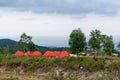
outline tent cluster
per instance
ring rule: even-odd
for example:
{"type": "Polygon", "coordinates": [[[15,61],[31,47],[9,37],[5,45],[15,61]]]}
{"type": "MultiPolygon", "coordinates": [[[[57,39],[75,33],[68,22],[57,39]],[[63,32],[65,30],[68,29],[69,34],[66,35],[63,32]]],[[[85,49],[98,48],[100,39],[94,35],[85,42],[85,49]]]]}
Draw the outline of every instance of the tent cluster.
{"type": "Polygon", "coordinates": [[[42,53],[39,51],[33,51],[35,52],[28,51],[24,53],[25,52],[20,51],[16,51],[15,54],[15,56],[42,56],[42,53]]]}
{"type": "MultiPolygon", "coordinates": [[[[70,56],[70,53],[66,51],[59,52],[57,51],[46,51],[43,56],[48,57],[61,56],[62,57],[66,56],[70,56]]],[[[39,51],[33,51],[35,52],[28,51],[24,53],[25,52],[20,51],[16,51],[15,54],[15,56],[42,56],[42,53],[39,51]]]]}
{"type": "Polygon", "coordinates": [[[63,57],[66,56],[70,56],[70,53],[66,51],[64,51],[60,52],[56,51],[51,52],[53,51],[48,51],[44,53],[44,56],[49,57],[47,56],[52,56],[50,57],[55,56],[59,56],[63,57]]]}

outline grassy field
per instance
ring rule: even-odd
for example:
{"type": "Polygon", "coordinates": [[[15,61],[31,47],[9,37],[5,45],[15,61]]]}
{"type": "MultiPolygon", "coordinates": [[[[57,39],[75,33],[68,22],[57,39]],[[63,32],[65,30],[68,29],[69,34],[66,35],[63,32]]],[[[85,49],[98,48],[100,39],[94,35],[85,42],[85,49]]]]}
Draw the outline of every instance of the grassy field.
{"type": "Polygon", "coordinates": [[[10,55],[0,54],[0,80],[119,80],[120,78],[120,59],[119,57],[115,57],[105,56],[105,58],[101,57],[96,58],[94,57],[82,57],[78,58],[74,57],[35,57],[23,56],[17,57],[13,55],[10,55]]]}

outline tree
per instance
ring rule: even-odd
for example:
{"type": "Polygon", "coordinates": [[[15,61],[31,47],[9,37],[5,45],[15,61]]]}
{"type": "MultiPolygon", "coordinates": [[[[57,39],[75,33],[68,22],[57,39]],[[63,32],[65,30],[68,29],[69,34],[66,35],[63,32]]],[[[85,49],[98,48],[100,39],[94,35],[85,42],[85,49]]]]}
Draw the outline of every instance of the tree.
{"type": "Polygon", "coordinates": [[[105,38],[106,40],[104,44],[104,50],[106,54],[107,52],[107,55],[111,55],[112,52],[114,52],[114,48],[113,37],[112,36],[108,36],[105,38]]]}
{"type": "Polygon", "coordinates": [[[20,37],[20,39],[18,43],[19,47],[20,50],[24,51],[24,52],[28,50],[32,51],[37,50],[36,46],[32,41],[32,37],[27,35],[25,34],[27,33],[23,33],[20,37]]]}
{"type": "Polygon", "coordinates": [[[99,51],[105,51],[103,52],[109,54],[107,55],[111,55],[111,54],[114,50],[114,46],[113,37],[112,36],[108,36],[104,34],[101,34],[101,31],[97,30],[92,30],[91,34],[89,35],[91,36],[89,40],[89,44],[91,48],[92,48],[96,51],[98,52],[99,51]]]}
{"type": "Polygon", "coordinates": [[[107,53],[107,55],[111,55],[111,54],[114,50],[114,46],[113,37],[112,36],[102,35],[102,41],[103,45],[102,46],[105,53],[107,53]]]}
{"type": "Polygon", "coordinates": [[[78,53],[84,50],[84,49],[86,45],[86,38],[84,34],[80,29],[80,28],[73,30],[71,34],[70,35],[69,43],[70,47],[70,52],[73,53],[78,53]]]}
{"type": "Polygon", "coordinates": [[[28,48],[28,50],[33,51],[37,50],[36,46],[32,41],[30,42],[29,42],[27,46],[28,48]]]}
{"type": "Polygon", "coordinates": [[[89,45],[93,50],[98,52],[99,50],[100,52],[101,44],[101,31],[97,30],[92,30],[90,33],[90,38],[88,43],[89,45]]]}
{"type": "Polygon", "coordinates": [[[19,37],[21,38],[19,42],[27,44],[30,42],[31,42],[32,38],[31,36],[26,35],[26,33],[24,33],[19,37]]]}
{"type": "Polygon", "coordinates": [[[120,41],[117,46],[118,50],[120,50],[120,41]]]}

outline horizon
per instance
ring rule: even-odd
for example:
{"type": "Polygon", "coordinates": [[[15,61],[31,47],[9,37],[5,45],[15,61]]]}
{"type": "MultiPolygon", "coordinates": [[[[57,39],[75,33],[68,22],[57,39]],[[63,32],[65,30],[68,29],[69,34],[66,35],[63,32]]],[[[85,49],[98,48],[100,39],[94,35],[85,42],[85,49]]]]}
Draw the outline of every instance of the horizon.
{"type": "MultiPolygon", "coordinates": [[[[68,40],[69,40],[69,36],[32,36],[32,40],[36,45],[50,47],[69,47],[68,40]]],[[[20,39],[20,37],[16,36],[10,36],[4,37],[6,36],[0,36],[0,39],[9,39],[17,41],[21,40],[20,39]]],[[[120,36],[113,36],[113,41],[115,45],[116,48],[117,46],[120,41],[120,36]]],[[[87,43],[90,37],[88,36],[86,36],[86,39],[87,43]]]]}

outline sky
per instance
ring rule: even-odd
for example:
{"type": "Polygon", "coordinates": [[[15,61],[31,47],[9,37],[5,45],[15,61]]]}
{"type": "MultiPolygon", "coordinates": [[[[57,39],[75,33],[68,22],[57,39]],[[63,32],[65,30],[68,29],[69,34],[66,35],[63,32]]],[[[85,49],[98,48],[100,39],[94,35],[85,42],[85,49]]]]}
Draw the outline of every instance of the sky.
{"type": "Polygon", "coordinates": [[[29,35],[32,36],[36,44],[47,46],[68,46],[68,42],[69,36],[73,29],[75,29],[79,28],[84,32],[86,36],[89,36],[91,31],[92,30],[97,29],[101,30],[103,34],[111,35],[116,36],[120,36],[120,0],[0,0],[0,37],[3,38],[11,38],[17,40],[18,40],[20,35],[24,32],[29,35]]]}

